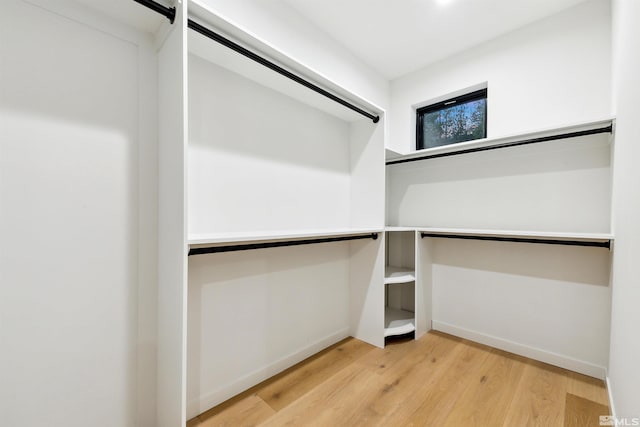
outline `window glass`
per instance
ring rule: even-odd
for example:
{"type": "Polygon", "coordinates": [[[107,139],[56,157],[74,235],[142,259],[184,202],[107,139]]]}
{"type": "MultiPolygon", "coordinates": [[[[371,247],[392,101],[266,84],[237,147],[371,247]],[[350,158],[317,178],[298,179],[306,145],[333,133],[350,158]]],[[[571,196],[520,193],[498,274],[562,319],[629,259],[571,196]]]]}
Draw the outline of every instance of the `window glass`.
{"type": "Polygon", "coordinates": [[[487,110],[486,105],[487,89],[464,95],[422,108],[417,111],[417,141],[416,148],[421,149],[447,145],[486,137],[486,128],[487,110]]]}

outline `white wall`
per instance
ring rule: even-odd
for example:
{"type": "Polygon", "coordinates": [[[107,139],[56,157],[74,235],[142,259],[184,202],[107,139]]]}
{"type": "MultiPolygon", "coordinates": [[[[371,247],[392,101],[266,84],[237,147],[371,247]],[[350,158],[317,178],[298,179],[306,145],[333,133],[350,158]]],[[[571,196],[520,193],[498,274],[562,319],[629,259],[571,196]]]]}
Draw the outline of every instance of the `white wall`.
{"type": "Polygon", "coordinates": [[[494,150],[387,166],[388,195],[387,224],[398,226],[415,226],[570,232],[610,232],[611,173],[610,164],[610,134],[600,134],[587,137],[569,139],[498,150],[494,150]]]}
{"type": "Polygon", "coordinates": [[[340,228],[348,227],[351,221],[350,132],[348,123],[299,102],[193,55],[189,59],[190,140],[189,145],[189,233],[211,233],[340,228]]]}
{"type": "Polygon", "coordinates": [[[610,251],[600,248],[586,248],[537,244],[490,242],[433,238],[432,242],[433,278],[433,328],[437,329],[600,378],[604,377],[608,359],[610,304],[610,288],[609,283],[610,251]]]}
{"type": "Polygon", "coordinates": [[[194,256],[189,258],[189,307],[187,416],[192,417],[227,399],[349,335],[349,242],[332,243],[194,256]]]}
{"type": "Polygon", "coordinates": [[[89,420],[96,426],[154,425],[155,363],[155,238],[157,221],[155,129],[155,65],[150,40],[113,22],[62,2],[28,2],[5,0],[0,25],[0,253],[0,424],[8,426],[82,426],[89,420]]]}
{"type": "MultiPolygon", "coordinates": [[[[610,252],[604,249],[580,248],[518,243],[481,242],[435,239],[423,250],[431,250],[432,271],[423,273],[423,283],[431,283],[433,296],[433,328],[597,377],[603,377],[608,360],[610,305],[610,252]]],[[[609,134],[576,139],[388,166],[388,224],[398,226],[419,226],[509,230],[528,230],[566,232],[609,232],[611,187],[610,149],[609,134]]]]}
{"type": "Polygon", "coordinates": [[[385,221],[385,193],[381,190],[385,184],[384,153],[384,117],[381,117],[379,122],[375,124],[368,120],[360,120],[350,124],[350,149],[349,154],[351,178],[350,200],[351,206],[351,219],[350,223],[351,227],[383,228],[385,221]]]}
{"type": "Polygon", "coordinates": [[[488,82],[488,137],[495,137],[605,117],[610,114],[610,81],[611,31],[609,2],[605,0],[591,0],[580,5],[495,39],[479,46],[397,79],[391,82],[391,100],[388,117],[389,135],[387,146],[397,151],[406,152],[415,150],[415,105],[482,83],[488,82]]]}
{"type": "MultiPolygon", "coordinates": [[[[605,249],[563,247],[533,244],[432,239],[432,277],[422,277],[426,284],[431,282],[433,297],[433,328],[590,375],[603,378],[608,361],[610,305],[610,253],[605,249]]],[[[389,224],[396,226],[418,226],[484,229],[567,232],[609,232],[611,198],[610,135],[593,136],[387,166],[389,224]]]]}
{"type": "Polygon", "coordinates": [[[617,112],[613,191],[614,198],[613,227],[616,237],[613,265],[613,282],[609,384],[616,415],[620,417],[640,417],[640,401],[638,397],[638,386],[640,382],[640,341],[637,336],[640,325],[640,312],[637,307],[640,302],[640,287],[638,265],[640,254],[640,197],[638,191],[640,172],[637,166],[637,160],[640,156],[640,131],[637,125],[640,114],[638,76],[640,72],[640,29],[637,24],[640,19],[640,3],[633,0],[615,0],[614,5],[614,24],[616,95],[616,106],[617,112]]]}
{"type": "Polygon", "coordinates": [[[265,2],[258,0],[247,1],[225,0],[201,0],[202,3],[239,26],[246,29],[296,61],[326,77],[330,80],[384,109],[389,104],[388,81],[378,73],[370,68],[332,37],[316,27],[297,12],[285,4],[277,1],[265,2]]]}
{"type": "MultiPolygon", "coordinates": [[[[350,123],[192,54],[189,59],[189,234],[366,227],[382,228],[384,224],[384,194],[379,191],[384,182],[384,125],[362,120],[350,123]]],[[[194,416],[351,334],[382,345],[382,321],[376,323],[382,312],[381,240],[350,242],[247,251],[189,258],[188,359],[187,416],[194,416]]]]}
{"type": "MultiPolygon", "coordinates": [[[[602,378],[608,361],[610,302],[610,254],[607,250],[527,244],[431,239],[433,310],[432,327],[602,378]]],[[[605,134],[500,150],[496,150],[387,166],[387,221],[388,225],[569,232],[610,232],[611,212],[611,136],[605,134]]],[[[487,81],[488,89],[488,137],[496,137],[605,117],[610,115],[610,14],[608,1],[594,0],[545,19],[392,82],[392,101],[389,113],[391,147],[405,152],[413,149],[413,105],[487,81]]]]}

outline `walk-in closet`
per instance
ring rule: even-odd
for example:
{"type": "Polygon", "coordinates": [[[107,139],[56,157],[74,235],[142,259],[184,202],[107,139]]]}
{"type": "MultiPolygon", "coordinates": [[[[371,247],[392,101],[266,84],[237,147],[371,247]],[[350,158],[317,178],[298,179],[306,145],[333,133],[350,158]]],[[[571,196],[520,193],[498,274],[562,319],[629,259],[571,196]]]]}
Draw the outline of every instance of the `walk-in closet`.
{"type": "Polygon", "coordinates": [[[95,426],[356,425],[629,425],[639,421],[638,258],[640,254],[638,144],[640,52],[640,5],[634,0],[574,0],[510,2],[506,0],[394,2],[295,0],[4,0],[0,28],[0,426],[95,426]]]}

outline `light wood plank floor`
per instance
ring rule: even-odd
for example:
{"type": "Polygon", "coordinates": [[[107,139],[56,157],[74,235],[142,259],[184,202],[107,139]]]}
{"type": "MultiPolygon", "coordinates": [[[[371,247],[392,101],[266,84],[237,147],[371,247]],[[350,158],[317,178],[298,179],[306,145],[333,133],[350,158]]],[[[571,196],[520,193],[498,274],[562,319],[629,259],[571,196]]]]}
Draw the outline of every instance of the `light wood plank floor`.
{"type": "Polygon", "coordinates": [[[609,415],[606,389],[602,381],[442,333],[432,331],[418,340],[396,342],[380,349],[352,338],[343,341],[189,421],[188,427],[239,426],[472,426],[530,426],[599,427],[599,415],[609,415]]]}

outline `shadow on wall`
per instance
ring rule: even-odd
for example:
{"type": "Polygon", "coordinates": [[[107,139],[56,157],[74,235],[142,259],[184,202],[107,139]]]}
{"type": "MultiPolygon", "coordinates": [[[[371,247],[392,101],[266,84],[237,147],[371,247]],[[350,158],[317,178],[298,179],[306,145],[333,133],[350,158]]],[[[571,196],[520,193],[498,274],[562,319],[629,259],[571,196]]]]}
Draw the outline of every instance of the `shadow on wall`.
{"type": "Polygon", "coordinates": [[[457,227],[462,228],[596,232],[608,231],[610,220],[611,178],[610,165],[610,148],[608,135],[596,135],[585,138],[573,139],[462,155],[391,166],[387,168],[388,186],[388,224],[439,227],[457,227]]]}
{"type": "Polygon", "coordinates": [[[127,425],[151,412],[154,399],[137,399],[155,391],[155,304],[154,277],[155,273],[154,224],[156,214],[153,201],[154,185],[143,179],[152,175],[155,150],[149,146],[150,137],[140,137],[155,125],[138,119],[147,114],[138,110],[151,102],[141,96],[140,67],[143,62],[137,46],[87,23],[65,17],[76,9],[51,4],[53,11],[24,1],[2,1],[3,13],[0,19],[0,148],[0,281],[8,291],[1,294],[3,364],[0,370],[4,389],[13,397],[1,401],[2,425],[68,425],[70,412],[80,419],[98,415],[96,425],[127,425]],[[28,410],[34,400],[40,402],[38,411],[28,410]]]}
{"type": "Polygon", "coordinates": [[[589,285],[608,287],[610,282],[611,251],[603,248],[579,247],[555,245],[506,242],[494,242],[433,238],[433,263],[475,270],[488,271],[504,274],[578,283],[589,285]]]}
{"type": "Polygon", "coordinates": [[[304,251],[297,247],[286,247],[197,256],[189,257],[189,276],[187,400],[190,407],[223,400],[245,388],[256,378],[266,378],[275,374],[272,367],[288,357],[333,335],[346,333],[349,325],[349,242],[305,245],[304,251]]]}
{"type": "Polygon", "coordinates": [[[460,181],[538,174],[586,169],[608,168],[610,164],[610,134],[598,134],[585,137],[559,140],[542,143],[459,155],[389,166],[395,176],[410,175],[412,183],[430,183],[460,181]]]}
{"type": "Polygon", "coordinates": [[[297,101],[292,98],[218,66],[192,55],[189,59],[190,71],[189,114],[190,144],[196,151],[211,150],[227,157],[231,156],[244,159],[253,157],[266,162],[326,170],[339,173],[349,174],[349,123],[297,101]]]}

